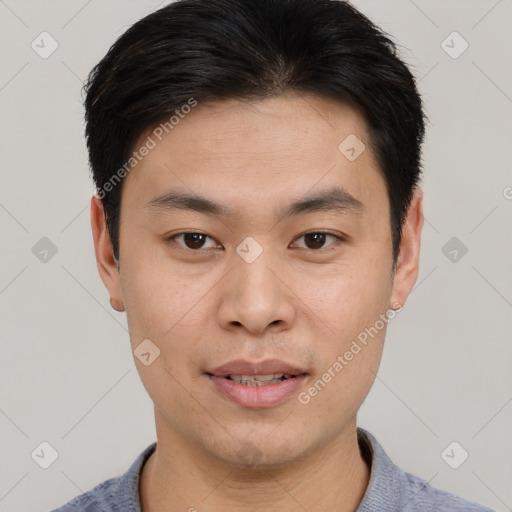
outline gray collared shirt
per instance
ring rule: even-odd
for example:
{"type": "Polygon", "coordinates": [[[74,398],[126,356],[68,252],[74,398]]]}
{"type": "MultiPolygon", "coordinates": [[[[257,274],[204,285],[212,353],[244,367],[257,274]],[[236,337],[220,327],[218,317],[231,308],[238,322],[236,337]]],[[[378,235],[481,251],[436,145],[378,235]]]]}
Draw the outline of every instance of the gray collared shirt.
{"type": "MultiPolygon", "coordinates": [[[[356,512],[393,512],[397,511],[416,512],[422,511],[443,512],[461,511],[470,512],[493,512],[493,510],[477,503],[467,500],[452,493],[434,488],[424,480],[404,471],[394,464],[372,434],[361,428],[357,428],[358,438],[361,452],[366,461],[372,466],[369,484],[356,512]]],[[[154,451],[157,443],[153,442],[141,453],[124,474],[107,480],[51,512],[141,512],[139,497],[139,477],[143,465],[154,451]]]]}

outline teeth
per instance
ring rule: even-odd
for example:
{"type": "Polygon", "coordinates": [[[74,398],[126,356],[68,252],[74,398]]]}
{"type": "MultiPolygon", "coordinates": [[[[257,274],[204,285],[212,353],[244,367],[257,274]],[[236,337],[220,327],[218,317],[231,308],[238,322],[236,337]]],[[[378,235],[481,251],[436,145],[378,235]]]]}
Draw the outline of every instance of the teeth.
{"type": "Polygon", "coordinates": [[[254,385],[258,386],[272,384],[292,377],[291,375],[287,375],[280,373],[275,373],[277,374],[259,375],[250,376],[244,375],[230,375],[226,377],[229,379],[242,384],[249,385],[254,385]]]}
{"type": "Polygon", "coordinates": [[[242,380],[254,380],[263,381],[263,382],[272,380],[273,379],[280,378],[285,374],[279,373],[276,374],[260,375],[249,376],[245,375],[229,375],[229,377],[233,380],[241,381],[242,380]]]}

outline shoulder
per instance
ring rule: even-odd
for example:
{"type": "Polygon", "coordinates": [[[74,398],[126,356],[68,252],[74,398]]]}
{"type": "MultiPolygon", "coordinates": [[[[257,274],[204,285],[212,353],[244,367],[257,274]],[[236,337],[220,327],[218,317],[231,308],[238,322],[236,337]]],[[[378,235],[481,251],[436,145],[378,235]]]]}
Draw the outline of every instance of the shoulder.
{"type": "Polygon", "coordinates": [[[120,512],[140,510],[139,497],[139,479],[142,468],[147,460],[156,449],[156,441],[142,451],[124,474],[105,480],[86,492],[77,496],[63,505],[51,511],[52,512],[120,512]]]}
{"type": "Polygon", "coordinates": [[[57,508],[50,512],[118,512],[115,501],[116,490],[118,486],[121,477],[114,477],[103,482],[86,492],[77,496],[68,502],[57,508]]]}
{"type": "Polygon", "coordinates": [[[450,492],[433,487],[430,483],[419,477],[403,470],[393,462],[373,435],[364,429],[358,428],[358,437],[361,453],[371,468],[370,481],[357,512],[388,512],[401,510],[411,512],[496,512],[491,509],[450,492]]]}
{"type": "Polygon", "coordinates": [[[439,489],[434,487],[418,476],[403,471],[403,476],[404,486],[402,498],[402,505],[404,509],[412,512],[419,511],[430,510],[438,512],[496,512],[489,508],[476,502],[471,501],[451,492],[439,489]]]}

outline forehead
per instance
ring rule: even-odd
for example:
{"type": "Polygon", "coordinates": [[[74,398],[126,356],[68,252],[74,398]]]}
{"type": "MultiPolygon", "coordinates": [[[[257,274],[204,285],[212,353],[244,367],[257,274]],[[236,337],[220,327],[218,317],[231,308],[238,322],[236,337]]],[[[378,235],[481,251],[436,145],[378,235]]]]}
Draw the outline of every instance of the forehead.
{"type": "Polygon", "coordinates": [[[341,184],[354,196],[364,203],[385,199],[385,184],[370,149],[367,127],[364,118],[354,109],[342,103],[312,95],[290,93],[257,101],[227,100],[197,105],[190,113],[183,115],[175,126],[156,139],[153,128],[141,136],[135,148],[142,146],[149,136],[156,144],[127,177],[127,197],[137,191],[137,199],[147,203],[175,184],[205,197],[217,187],[225,201],[240,202],[243,195],[254,201],[278,200],[285,191],[294,196],[303,194],[317,186],[341,184]]]}

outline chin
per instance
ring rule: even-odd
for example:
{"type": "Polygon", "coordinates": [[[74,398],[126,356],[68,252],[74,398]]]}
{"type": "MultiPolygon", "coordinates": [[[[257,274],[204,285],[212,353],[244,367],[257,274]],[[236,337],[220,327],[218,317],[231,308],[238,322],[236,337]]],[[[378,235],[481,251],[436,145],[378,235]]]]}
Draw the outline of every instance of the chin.
{"type": "Polygon", "coordinates": [[[299,461],[305,457],[309,451],[314,451],[314,445],[319,444],[308,442],[303,435],[299,437],[296,432],[288,432],[284,430],[278,434],[275,426],[262,429],[258,432],[246,433],[237,432],[233,437],[229,436],[222,442],[217,442],[213,445],[206,448],[217,458],[222,460],[225,464],[240,468],[247,468],[253,470],[277,470],[299,461]]]}

